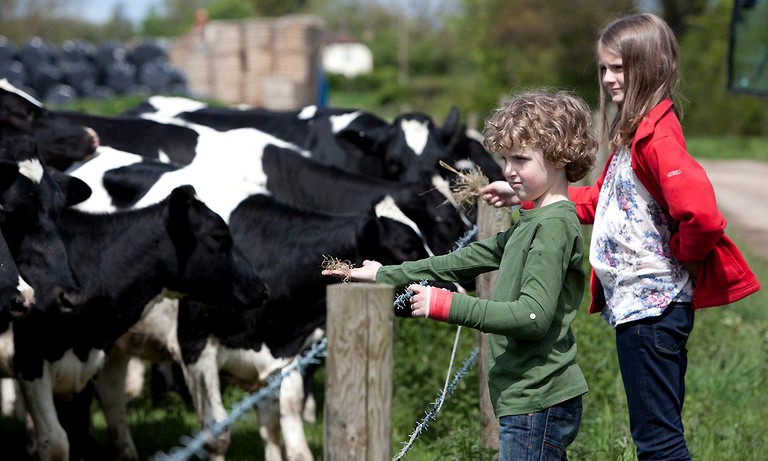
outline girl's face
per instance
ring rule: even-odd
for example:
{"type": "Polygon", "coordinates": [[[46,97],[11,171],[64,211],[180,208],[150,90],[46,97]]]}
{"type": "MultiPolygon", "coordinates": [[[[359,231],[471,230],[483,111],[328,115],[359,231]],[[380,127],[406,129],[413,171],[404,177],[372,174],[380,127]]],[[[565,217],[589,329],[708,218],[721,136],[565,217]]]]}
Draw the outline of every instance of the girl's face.
{"type": "Polygon", "coordinates": [[[504,170],[504,176],[517,196],[522,201],[533,201],[536,208],[547,203],[547,198],[556,193],[562,192],[557,186],[567,185],[564,168],[556,166],[545,160],[542,149],[537,146],[527,146],[518,148],[514,148],[510,151],[500,154],[505,163],[504,170]]]}
{"type": "Polygon", "coordinates": [[[607,93],[610,94],[612,101],[618,104],[622,103],[624,99],[624,85],[623,62],[622,57],[607,49],[599,43],[597,53],[599,70],[602,83],[607,93]]]}

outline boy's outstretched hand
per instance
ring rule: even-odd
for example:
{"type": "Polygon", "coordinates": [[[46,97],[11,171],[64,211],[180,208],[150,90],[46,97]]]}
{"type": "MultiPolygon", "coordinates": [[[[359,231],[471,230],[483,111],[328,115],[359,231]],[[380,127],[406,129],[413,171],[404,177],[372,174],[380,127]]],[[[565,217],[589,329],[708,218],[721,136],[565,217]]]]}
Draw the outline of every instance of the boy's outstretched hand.
{"type": "Polygon", "coordinates": [[[520,200],[514,192],[508,182],[498,180],[500,181],[495,181],[480,189],[481,196],[488,204],[498,208],[503,207],[508,207],[520,204],[520,200]]]}
{"type": "Polygon", "coordinates": [[[383,264],[373,260],[364,260],[362,267],[350,269],[348,272],[340,269],[326,269],[322,270],[322,275],[331,276],[344,279],[355,282],[375,282],[377,271],[383,264]]]}

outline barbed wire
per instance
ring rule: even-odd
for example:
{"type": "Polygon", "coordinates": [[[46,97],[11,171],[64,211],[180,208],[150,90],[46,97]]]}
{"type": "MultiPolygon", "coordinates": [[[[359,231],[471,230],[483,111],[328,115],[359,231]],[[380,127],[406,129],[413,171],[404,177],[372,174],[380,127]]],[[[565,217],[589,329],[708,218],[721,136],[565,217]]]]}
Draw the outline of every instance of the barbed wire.
{"type": "Polygon", "coordinates": [[[464,235],[457,240],[451,252],[454,252],[468,245],[477,234],[478,230],[477,225],[473,225],[473,227],[468,230],[464,235]]]}
{"type": "Polygon", "coordinates": [[[393,457],[393,461],[398,461],[411,449],[415,441],[428,427],[430,421],[435,419],[444,401],[456,388],[459,382],[467,373],[476,361],[480,351],[479,347],[476,347],[465,361],[461,369],[455,374],[453,379],[447,387],[440,394],[427,412],[424,418],[417,424],[408,441],[404,443],[403,447],[398,454],[393,457]]]}
{"type": "Polygon", "coordinates": [[[262,399],[271,396],[278,396],[279,387],[284,377],[298,369],[302,376],[308,365],[320,364],[320,359],[327,356],[327,338],[323,338],[313,343],[309,351],[293,363],[281,369],[280,373],[274,374],[266,380],[266,385],[258,391],[247,396],[234,406],[225,419],[214,423],[198,432],[194,437],[184,436],[180,439],[181,446],[172,448],[168,454],[159,452],[151,457],[149,461],[182,461],[190,459],[193,455],[200,459],[207,457],[204,447],[206,439],[217,437],[262,399]]]}

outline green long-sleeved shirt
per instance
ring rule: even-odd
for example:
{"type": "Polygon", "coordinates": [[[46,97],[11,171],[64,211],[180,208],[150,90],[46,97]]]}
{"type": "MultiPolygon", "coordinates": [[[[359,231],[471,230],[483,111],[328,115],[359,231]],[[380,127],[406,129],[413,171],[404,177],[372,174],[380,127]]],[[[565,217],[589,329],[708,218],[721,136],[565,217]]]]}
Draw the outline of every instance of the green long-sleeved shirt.
{"type": "Polygon", "coordinates": [[[583,295],[585,275],[582,263],[584,251],[580,225],[572,202],[560,201],[538,209],[520,210],[520,220],[508,230],[452,253],[380,268],[375,281],[401,287],[421,280],[451,282],[468,281],[483,273],[498,269],[497,283],[491,301],[454,293],[447,322],[468,327],[489,333],[488,380],[490,397],[497,417],[538,411],[587,392],[587,384],[576,360],[577,348],[571,327],[583,295]]]}

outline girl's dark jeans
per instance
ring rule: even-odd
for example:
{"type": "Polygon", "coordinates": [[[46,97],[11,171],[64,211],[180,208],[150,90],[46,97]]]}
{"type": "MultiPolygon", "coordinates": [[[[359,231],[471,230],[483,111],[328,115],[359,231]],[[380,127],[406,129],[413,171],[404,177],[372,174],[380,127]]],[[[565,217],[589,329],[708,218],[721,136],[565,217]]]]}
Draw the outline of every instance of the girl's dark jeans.
{"type": "Polygon", "coordinates": [[[694,324],[694,315],[690,303],[671,303],[660,316],[616,326],[616,344],[619,363],[627,399],[631,432],[636,446],[638,460],[691,460],[686,444],[681,414],[685,395],[685,377],[687,366],[687,355],[686,344],[694,324]]]}

